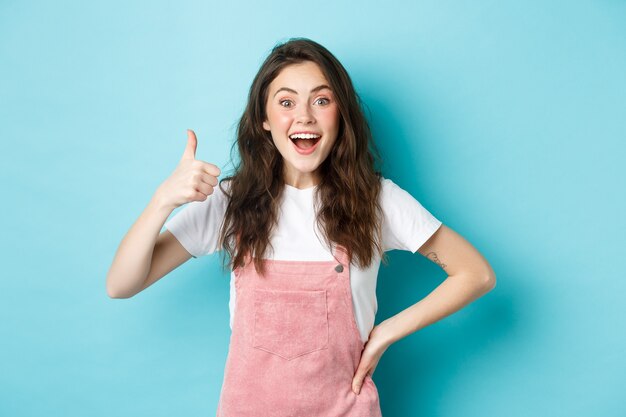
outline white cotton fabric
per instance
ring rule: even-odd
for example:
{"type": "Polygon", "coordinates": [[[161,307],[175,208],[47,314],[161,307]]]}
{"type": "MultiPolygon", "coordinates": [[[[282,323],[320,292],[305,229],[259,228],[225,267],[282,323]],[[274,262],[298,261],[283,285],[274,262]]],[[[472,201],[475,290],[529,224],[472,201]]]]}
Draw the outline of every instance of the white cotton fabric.
{"type": "MultiPolygon", "coordinates": [[[[289,185],[285,185],[277,226],[270,240],[275,252],[268,248],[267,259],[284,260],[326,261],[334,259],[330,248],[326,247],[321,232],[315,223],[314,202],[314,192],[317,186],[301,189],[289,185]]],[[[381,178],[382,187],[380,200],[384,215],[382,234],[384,251],[397,249],[415,253],[432,235],[442,224],[410,194],[389,179],[381,178]]],[[[205,201],[190,202],[165,223],[166,227],[192,256],[197,257],[208,255],[224,248],[218,246],[218,237],[227,205],[227,197],[217,185],[205,201]]],[[[366,342],[374,325],[377,308],[376,289],[377,277],[380,264],[380,257],[375,255],[374,261],[364,270],[353,264],[350,265],[351,286],[355,318],[363,341],[366,342]]],[[[231,270],[229,307],[230,313],[230,327],[232,327],[236,302],[236,294],[234,284],[234,275],[231,270]]],[[[228,191],[228,181],[221,184],[228,191]]]]}

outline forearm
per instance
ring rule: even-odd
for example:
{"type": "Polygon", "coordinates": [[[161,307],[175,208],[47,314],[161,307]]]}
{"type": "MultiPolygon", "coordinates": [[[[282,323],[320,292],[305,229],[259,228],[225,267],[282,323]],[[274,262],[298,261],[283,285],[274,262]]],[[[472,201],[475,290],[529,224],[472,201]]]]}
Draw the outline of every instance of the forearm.
{"type": "Polygon", "coordinates": [[[117,298],[127,298],[137,293],[145,281],[150,269],[152,256],[157,238],[163,225],[173,210],[163,204],[154,196],[122,240],[117,250],[106,278],[106,286],[109,296],[117,298]]]}
{"type": "Polygon", "coordinates": [[[457,311],[489,291],[494,287],[495,280],[488,275],[457,274],[446,279],[427,296],[415,304],[379,324],[377,331],[383,332],[385,340],[390,345],[416,331],[438,321],[447,316],[457,311]]]}

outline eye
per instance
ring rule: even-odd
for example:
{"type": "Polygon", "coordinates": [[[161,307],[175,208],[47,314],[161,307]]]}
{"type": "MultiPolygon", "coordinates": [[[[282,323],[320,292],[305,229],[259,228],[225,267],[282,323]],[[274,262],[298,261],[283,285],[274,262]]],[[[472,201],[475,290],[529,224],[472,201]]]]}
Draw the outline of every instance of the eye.
{"type": "Polygon", "coordinates": [[[324,101],[322,104],[329,104],[330,102],[330,100],[326,98],[320,98],[317,100],[315,101],[317,102],[321,100],[324,101]]]}
{"type": "Polygon", "coordinates": [[[291,106],[286,106],[282,103],[291,103],[291,100],[286,99],[284,100],[280,100],[279,103],[282,107],[289,107],[291,106]]]}

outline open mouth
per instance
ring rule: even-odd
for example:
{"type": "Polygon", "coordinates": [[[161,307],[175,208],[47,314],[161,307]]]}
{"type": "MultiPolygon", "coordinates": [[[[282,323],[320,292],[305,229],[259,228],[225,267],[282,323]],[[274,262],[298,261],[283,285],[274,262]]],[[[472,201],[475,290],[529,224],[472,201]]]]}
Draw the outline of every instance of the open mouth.
{"type": "Polygon", "coordinates": [[[321,135],[313,134],[294,134],[289,136],[291,140],[297,148],[305,151],[314,148],[321,138],[321,135]]]}

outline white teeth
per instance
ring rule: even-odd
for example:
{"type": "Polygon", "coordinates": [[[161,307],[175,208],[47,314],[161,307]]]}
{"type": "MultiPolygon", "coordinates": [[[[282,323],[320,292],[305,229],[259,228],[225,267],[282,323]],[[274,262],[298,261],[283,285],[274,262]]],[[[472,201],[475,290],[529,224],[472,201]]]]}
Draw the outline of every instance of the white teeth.
{"type": "Polygon", "coordinates": [[[313,139],[321,137],[319,136],[321,135],[313,134],[305,134],[300,133],[289,136],[292,139],[313,139]]]}

